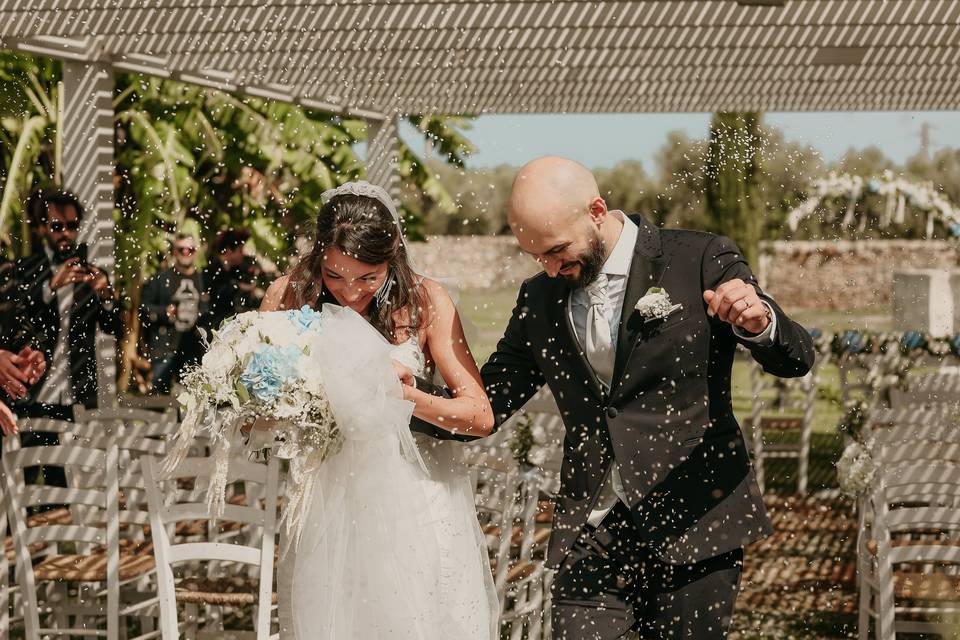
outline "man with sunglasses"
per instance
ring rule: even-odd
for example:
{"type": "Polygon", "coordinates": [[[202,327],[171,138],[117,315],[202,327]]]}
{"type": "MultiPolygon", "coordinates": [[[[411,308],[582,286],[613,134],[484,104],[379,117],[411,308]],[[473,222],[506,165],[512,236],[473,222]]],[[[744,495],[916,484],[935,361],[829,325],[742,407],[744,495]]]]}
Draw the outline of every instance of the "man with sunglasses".
{"type": "Polygon", "coordinates": [[[206,303],[201,300],[201,293],[204,289],[202,273],[196,268],[195,260],[197,252],[196,242],[192,235],[180,233],[175,236],[172,247],[172,262],[170,266],[157,272],[144,288],[141,307],[152,369],[154,390],[163,394],[169,393],[171,385],[184,366],[198,360],[200,355],[199,342],[196,335],[196,327],[199,316],[206,311],[206,303]]]}
{"type": "MultiPolygon", "coordinates": [[[[16,262],[11,275],[10,297],[13,309],[14,332],[5,347],[16,353],[29,345],[44,353],[46,371],[35,384],[31,384],[25,397],[14,404],[15,412],[21,417],[49,417],[72,420],[74,404],[96,407],[98,393],[96,339],[97,328],[118,338],[122,331],[120,312],[107,273],[86,260],[86,246],[77,242],[84,211],[79,199],[70,192],[59,190],[39,190],[32,193],[26,206],[35,239],[39,241],[30,254],[16,262]]],[[[24,434],[23,444],[56,444],[58,437],[54,434],[24,434]]],[[[64,481],[62,469],[51,468],[44,470],[45,483],[58,485],[64,481]]]]}
{"type": "Polygon", "coordinates": [[[31,344],[43,352],[47,365],[46,373],[16,408],[20,416],[36,415],[71,419],[73,404],[95,406],[97,401],[97,372],[95,338],[97,328],[118,337],[122,330],[119,310],[107,273],[86,260],[86,246],[77,243],[84,209],[75,194],[60,190],[41,190],[33,193],[26,204],[35,234],[43,246],[35,246],[32,253],[17,262],[11,275],[11,298],[13,302],[16,331],[11,351],[31,344]]]}

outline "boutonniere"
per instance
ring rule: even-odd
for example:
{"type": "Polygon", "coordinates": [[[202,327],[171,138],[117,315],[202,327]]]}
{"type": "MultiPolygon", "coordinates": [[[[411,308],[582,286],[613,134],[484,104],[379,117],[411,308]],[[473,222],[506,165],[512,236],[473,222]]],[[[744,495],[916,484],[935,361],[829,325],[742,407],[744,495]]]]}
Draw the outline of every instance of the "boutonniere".
{"type": "Polygon", "coordinates": [[[651,287],[647,291],[638,301],[634,308],[647,320],[658,319],[664,319],[682,308],[682,304],[673,304],[670,299],[668,292],[664,289],[659,287],[651,287]]]}

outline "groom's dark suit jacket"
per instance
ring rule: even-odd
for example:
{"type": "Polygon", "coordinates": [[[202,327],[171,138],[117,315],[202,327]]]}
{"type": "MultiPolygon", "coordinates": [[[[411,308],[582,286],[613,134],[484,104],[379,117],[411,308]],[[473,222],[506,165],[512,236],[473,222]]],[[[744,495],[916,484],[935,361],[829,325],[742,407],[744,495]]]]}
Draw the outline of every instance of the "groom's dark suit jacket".
{"type": "Polygon", "coordinates": [[[567,302],[571,286],[563,279],[540,274],[524,282],[504,336],[481,372],[499,425],[517,410],[545,383],[556,398],[566,429],[560,488],[547,564],[558,566],[584,525],[615,459],[618,465],[638,533],[658,556],[670,563],[690,563],[719,555],[767,535],[772,530],[731,403],[731,372],[737,341],[747,347],[766,372],[783,377],[803,376],[814,363],[814,348],[809,334],[763,293],[777,315],[776,339],[769,347],[738,339],[729,324],[708,316],[701,293],[735,277],[758,286],[755,278],[735,244],[727,238],[703,232],[660,229],[632,215],[639,228],[618,335],[613,381],[609,394],[604,393],[585,357],[568,319],[567,302]],[[673,302],[682,304],[682,309],[663,320],[645,320],[634,308],[638,300],[652,285],[665,288],[673,302]]]}

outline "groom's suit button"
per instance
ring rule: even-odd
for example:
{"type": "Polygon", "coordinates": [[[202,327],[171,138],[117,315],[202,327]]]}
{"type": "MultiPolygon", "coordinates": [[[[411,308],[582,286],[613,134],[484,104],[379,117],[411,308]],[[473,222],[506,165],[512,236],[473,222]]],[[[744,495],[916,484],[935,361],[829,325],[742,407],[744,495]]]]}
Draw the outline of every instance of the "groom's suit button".
{"type": "Polygon", "coordinates": [[[616,407],[607,407],[607,416],[610,418],[615,418],[618,416],[619,412],[616,407]]]}

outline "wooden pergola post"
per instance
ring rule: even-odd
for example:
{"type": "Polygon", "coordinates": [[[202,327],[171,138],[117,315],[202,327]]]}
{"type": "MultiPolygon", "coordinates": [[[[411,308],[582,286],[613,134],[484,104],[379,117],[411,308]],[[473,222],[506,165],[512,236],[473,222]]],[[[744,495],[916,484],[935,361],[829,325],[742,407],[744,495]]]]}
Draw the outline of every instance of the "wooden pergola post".
{"type": "MultiPolygon", "coordinates": [[[[113,211],[114,207],[114,118],[112,101],[113,85],[112,69],[107,63],[64,61],[63,66],[64,109],[59,124],[63,137],[63,159],[62,166],[63,186],[77,195],[86,210],[79,236],[79,242],[87,243],[89,261],[109,274],[115,286],[114,231],[113,211]]],[[[98,402],[101,407],[113,406],[116,402],[116,339],[99,331],[96,340],[98,380],[98,402]]]]}

